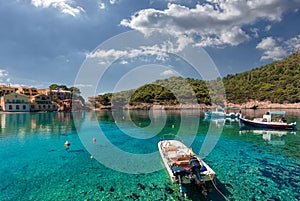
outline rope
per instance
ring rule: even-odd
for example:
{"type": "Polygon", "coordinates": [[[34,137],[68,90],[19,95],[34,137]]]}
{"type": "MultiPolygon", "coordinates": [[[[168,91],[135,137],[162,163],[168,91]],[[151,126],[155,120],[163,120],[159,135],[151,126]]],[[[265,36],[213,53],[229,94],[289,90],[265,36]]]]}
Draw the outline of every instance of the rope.
{"type": "Polygon", "coordinates": [[[210,179],[211,179],[212,183],[215,188],[222,196],[225,200],[229,200],[230,199],[226,198],[226,196],[219,190],[214,182],[214,180],[211,175],[209,175],[210,179]]]}

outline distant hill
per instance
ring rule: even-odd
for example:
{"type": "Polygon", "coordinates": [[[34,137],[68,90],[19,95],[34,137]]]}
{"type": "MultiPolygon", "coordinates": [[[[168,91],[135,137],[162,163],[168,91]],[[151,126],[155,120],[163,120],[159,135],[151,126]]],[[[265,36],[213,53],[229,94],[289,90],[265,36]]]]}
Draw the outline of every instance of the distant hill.
{"type": "MultiPolygon", "coordinates": [[[[222,79],[225,88],[227,103],[231,103],[240,104],[245,103],[251,100],[260,101],[270,101],[273,103],[296,103],[300,102],[300,53],[299,51],[282,60],[274,62],[262,67],[245,72],[227,76],[222,79]]],[[[150,84],[146,84],[135,90],[130,90],[107,95],[107,94],[99,96],[100,101],[105,97],[107,103],[111,104],[111,97],[113,96],[114,101],[112,104],[121,106],[127,103],[131,105],[148,104],[173,105],[180,103],[191,103],[191,98],[197,96],[197,102],[201,104],[210,105],[211,103],[211,96],[220,104],[224,103],[218,95],[218,91],[213,92],[208,90],[207,85],[212,84],[217,91],[219,80],[211,81],[207,82],[207,81],[178,77],[172,77],[164,80],[158,80],[150,84]]]]}

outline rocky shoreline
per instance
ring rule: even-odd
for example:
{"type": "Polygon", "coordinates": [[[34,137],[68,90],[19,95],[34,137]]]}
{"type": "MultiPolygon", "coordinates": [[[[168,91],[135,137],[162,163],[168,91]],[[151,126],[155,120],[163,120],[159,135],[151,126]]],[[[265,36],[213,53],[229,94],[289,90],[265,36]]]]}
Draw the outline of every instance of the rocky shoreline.
{"type": "MultiPolygon", "coordinates": [[[[217,107],[215,106],[211,106],[203,104],[196,105],[188,104],[168,105],[163,105],[147,104],[143,104],[130,106],[127,105],[120,109],[131,110],[150,110],[148,109],[157,110],[168,110],[195,109],[209,110],[215,108],[217,107]]],[[[276,103],[272,103],[268,101],[262,102],[253,101],[249,101],[249,102],[241,104],[227,103],[226,105],[227,107],[231,107],[245,109],[253,109],[253,106],[257,106],[258,109],[300,109],[300,103],[292,103],[294,104],[288,103],[282,104],[276,103]]],[[[106,110],[117,109],[110,106],[105,106],[101,107],[92,109],[96,111],[101,110],[106,110]]]]}
{"type": "Polygon", "coordinates": [[[257,108],[262,109],[300,109],[300,103],[286,103],[282,104],[276,103],[272,103],[269,101],[260,102],[254,101],[249,101],[249,102],[241,104],[232,104],[230,103],[226,106],[229,106],[236,107],[244,109],[250,109],[254,106],[257,106],[257,108]]]}

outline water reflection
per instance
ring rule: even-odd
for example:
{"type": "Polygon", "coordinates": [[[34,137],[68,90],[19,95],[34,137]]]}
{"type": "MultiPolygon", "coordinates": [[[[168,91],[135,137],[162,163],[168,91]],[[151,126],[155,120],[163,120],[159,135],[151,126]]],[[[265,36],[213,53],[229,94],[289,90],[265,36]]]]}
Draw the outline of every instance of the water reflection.
{"type": "Polygon", "coordinates": [[[13,113],[15,114],[7,113],[2,113],[0,116],[1,127],[0,131],[0,135],[6,136],[9,135],[17,135],[23,138],[26,134],[41,133],[61,133],[61,134],[76,130],[74,126],[73,120],[75,119],[81,121],[84,119],[84,113],[75,113],[53,112],[44,112],[40,113],[13,113]]]}
{"type": "Polygon", "coordinates": [[[240,135],[249,133],[255,135],[261,135],[262,139],[266,141],[268,144],[276,146],[281,146],[285,145],[285,140],[284,142],[283,136],[290,135],[296,135],[296,133],[295,131],[279,130],[273,130],[257,129],[251,130],[251,128],[247,127],[241,127],[240,132],[238,133],[242,134],[240,135]]]}

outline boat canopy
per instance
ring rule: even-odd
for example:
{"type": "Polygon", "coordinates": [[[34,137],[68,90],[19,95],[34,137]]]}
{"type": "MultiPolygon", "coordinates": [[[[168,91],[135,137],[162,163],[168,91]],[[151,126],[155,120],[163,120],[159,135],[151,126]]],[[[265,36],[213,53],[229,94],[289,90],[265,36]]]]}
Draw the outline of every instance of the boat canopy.
{"type": "Polygon", "coordinates": [[[285,111],[273,111],[269,112],[271,115],[276,115],[274,114],[279,115],[285,115],[285,111]]]}

